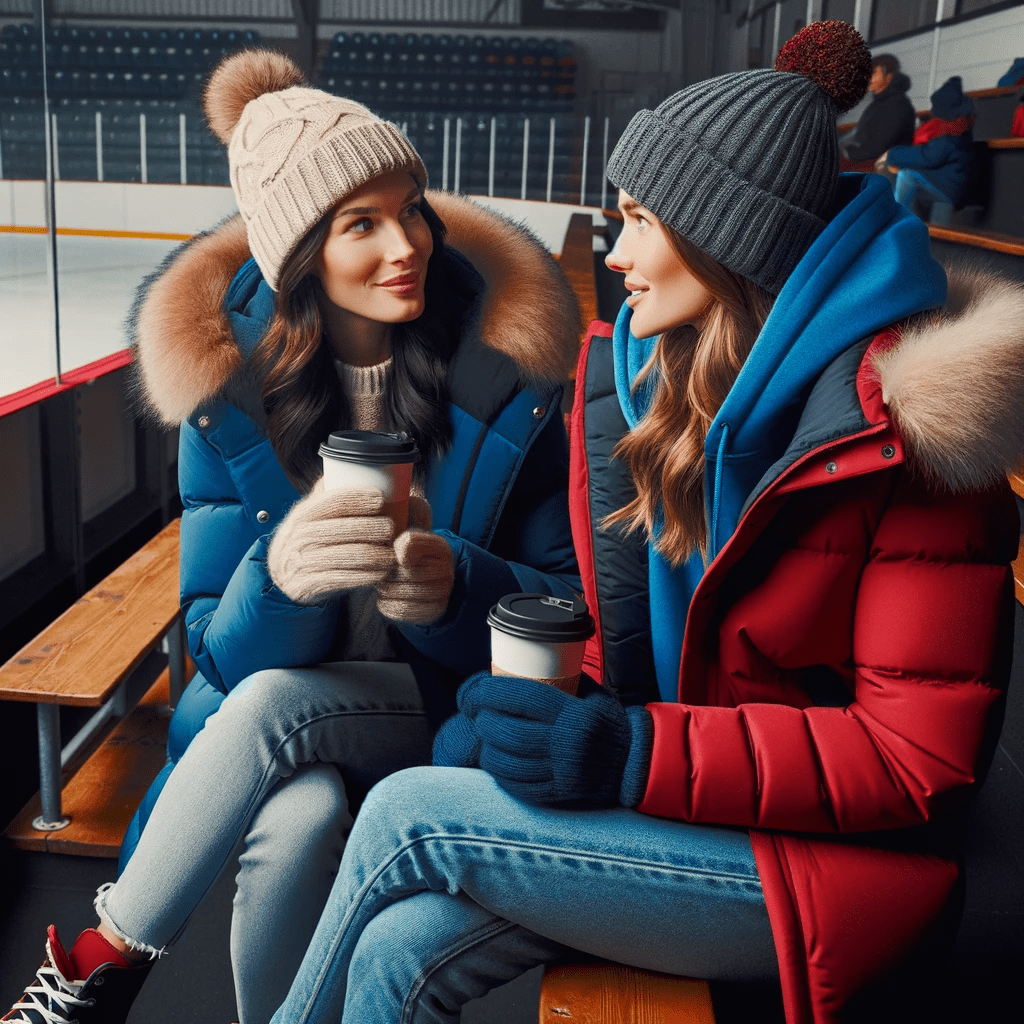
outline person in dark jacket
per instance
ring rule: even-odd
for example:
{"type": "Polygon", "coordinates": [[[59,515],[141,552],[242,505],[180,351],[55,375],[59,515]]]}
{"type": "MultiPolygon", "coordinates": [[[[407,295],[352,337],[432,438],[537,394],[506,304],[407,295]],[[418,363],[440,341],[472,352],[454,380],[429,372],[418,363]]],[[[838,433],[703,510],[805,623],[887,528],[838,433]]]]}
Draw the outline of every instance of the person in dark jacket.
{"type": "Polygon", "coordinates": [[[878,158],[892,146],[911,144],[916,122],[916,113],[907,95],[911,81],[901,70],[898,59],[889,53],[873,56],[872,76],[868,88],[873,98],[863,112],[854,130],[840,141],[841,160],[840,169],[844,171],[870,171],[878,158]]]}
{"type": "Polygon", "coordinates": [[[586,601],[597,622],[577,696],[533,679],[479,672],[459,688],[459,712],[439,730],[432,766],[393,774],[370,792],[349,840],[334,891],[276,1024],[417,1020],[456,1022],[464,1002],[570,949],[672,974],[712,979],[781,981],[788,1024],[846,1021],[850,1000],[934,932],[956,905],[958,866],[942,832],[983,776],[999,725],[1011,661],[1018,517],[1005,472],[1024,458],[1020,411],[1024,288],[982,277],[950,282],[931,254],[927,231],[877,174],[839,175],[834,119],[863,95],[871,57],[855,30],[836,21],[812,24],[783,47],[774,70],[752,70],[700,82],[632,118],[607,166],[625,224],[608,262],[630,293],[615,325],[600,325],[581,354],[571,421],[571,512],[586,601]]]}
{"type": "Polygon", "coordinates": [[[453,709],[456,683],[489,664],[485,612],[503,594],[523,590],[570,598],[580,587],[567,504],[568,444],[560,400],[581,335],[577,302],[553,258],[528,233],[466,199],[426,190],[424,163],[403,134],[356,103],[306,87],[292,62],[267,50],[230,56],[212,75],[204,101],[212,128],[227,145],[240,214],[178,251],[143,289],[135,314],[137,357],[144,400],[164,423],[180,428],[181,599],[190,652],[198,669],[171,722],[170,763],[152,788],[128,838],[117,883],[102,887],[95,903],[102,922],[65,951],[51,926],[46,963],[6,1021],[122,1022],[155,957],[177,936],[244,836],[232,929],[232,956],[241,1022],[266,1021],[284,996],[326,900],[352,818],[348,804],[390,771],[430,761],[432,732],[453,709]],[[379,489],[323,490],[318,445],[340,427],[406,433],[419,447],[407,530],[397,536],[379,489]]]}
{"type": "Polygon", "coordinates": [[[973,162],[973,136],[974,108],[973,101],[963,94],[960,76],[952,76],[931,97],[931,116],[915,133],[912,146],[893,146],[879,161],[896,173],[894,188],[896,200],[916,212],[915,200],[920,196],[931,203],[929,218],[933,223],[948,224],[953,210],[965,196],[973,162]]]}

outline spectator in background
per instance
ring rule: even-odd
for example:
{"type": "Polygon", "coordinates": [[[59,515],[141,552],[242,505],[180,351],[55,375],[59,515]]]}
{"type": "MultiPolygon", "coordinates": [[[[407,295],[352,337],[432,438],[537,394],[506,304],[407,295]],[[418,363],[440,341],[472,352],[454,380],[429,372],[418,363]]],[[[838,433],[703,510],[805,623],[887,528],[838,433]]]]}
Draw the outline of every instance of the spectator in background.
{"type": "Polygon", "coordinates": [[[1024,86],[1017,93],[1015,97],[1017,103],[1011,127],[1010,134],[1013,137],[1024,137],[1024,86]]]}
{"type": "Polygon", "coordinates": [[[954,207],[960,204],[965,197],[973,162],[973,136],[974,108],[973,101],[963,93],[961,78],[953,75],[931,97],[931,117],[916,131],[912,146],[895,146],[879,159],[879,164],[897,172],[894,187],[895,199],[916,213],[915,200],[919,197],[932,203],[927,219],[936,224],[948,224],[954,207]]]}
{"type": "Polygon", "coordinates": [[[911,83],[909,78],[901,72],[898,58],[889,54],[881,54],[873,57],[873,71],[869,89],[873,97],[861,116],[854,131],[840,142],[840,171],[871,171],[876,160],[892,146],[910,144],[913,138],[916,120],[915,109],[906,95],[911,83]]]}

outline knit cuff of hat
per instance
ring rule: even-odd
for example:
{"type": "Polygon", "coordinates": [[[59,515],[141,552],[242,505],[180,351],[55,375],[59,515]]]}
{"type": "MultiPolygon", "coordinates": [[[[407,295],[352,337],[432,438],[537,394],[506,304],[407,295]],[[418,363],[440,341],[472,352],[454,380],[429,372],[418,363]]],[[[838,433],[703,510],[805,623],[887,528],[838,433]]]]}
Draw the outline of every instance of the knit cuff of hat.
{"type": "MultiPolygon", "coordinates": [[[[407,169],[421,187],[425,187],[427,177],[424,165],[409,142],[394,125],[383,121],[360,125],[345,131],[332,132],[262,194],[247,226],[250,249],[268,284],[276,291],[282,266],[303,236],[344,197],[374,178],[391,171],[407,169]]],[[[232,183],[239,194],[232,162],[232,183]]]]}
{"type": "Polygon", "coordinates": [[[642,110],[633,117],[622,137],[630,139],[629,146],[616,147],[608,166],[607,178],[706,253],[731,270],[777,295],[795,267],[827,222],[744,179],[702,146],[698,137],[682,129],[650,110],[642,110]]]}
{"type": "Polygon", "coordinates": [[[619,801],[622,806],[633,808],[641,802],[646,791],[652,753],[654,729],[652,716],[644,707],[632,706],[625,709],[632,736],[619,795],[619,801]]]}

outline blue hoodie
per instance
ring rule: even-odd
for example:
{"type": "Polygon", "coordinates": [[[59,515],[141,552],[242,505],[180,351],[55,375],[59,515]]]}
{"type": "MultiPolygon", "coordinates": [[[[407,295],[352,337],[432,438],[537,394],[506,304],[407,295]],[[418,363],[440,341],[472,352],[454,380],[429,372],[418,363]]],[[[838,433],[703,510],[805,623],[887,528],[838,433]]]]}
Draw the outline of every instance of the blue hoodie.
{"type": "MultiPolygon", "coordinates": [[[[782,456],[792,438],[803,405],[814,381],[834,359],[854,344],[915,313],[942,305],[946,294],[946,277],[932,255],[925,223],[895,202],[887,180],[877,175],[841,175],[841,193],[850,197],[816,240],[785,283],[752,350],[710,428],[705,443],[705,493],[709,530],[709,564],[734,532],[746,500],[764,474],[782,456]]],[[[649,575],[652,638],[659,691],[664,701],[675,701],[686,609],[706,566],[698,552],[675,570],[650,546],[649,575]]],[[[637,339],[628,331],[632,310],[623,304],[613,336],[616,389],[627,424],[632,430],[645,413],[651,397],[651,387],[629,387],[652,351],[656,338],[637,339]]]]}

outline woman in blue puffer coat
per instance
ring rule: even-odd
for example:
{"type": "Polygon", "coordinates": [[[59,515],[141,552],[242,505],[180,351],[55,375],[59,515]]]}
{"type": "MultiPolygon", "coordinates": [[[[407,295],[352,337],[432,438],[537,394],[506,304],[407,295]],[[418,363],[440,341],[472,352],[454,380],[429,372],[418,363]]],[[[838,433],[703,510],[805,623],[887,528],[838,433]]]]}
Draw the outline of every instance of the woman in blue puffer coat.
{"type": "Polygon", "coordinates": [[[65,952],[51,927],[44,965],[11,1020],[123,1021],[155,957],[178,935],[244,835],[231,948],[242,1023],[267,1019],[285,995],[328,894],[359,794],[400,767],[429,763],[433,730],[454,708],[455,684],[490,663],[485,612],[503,594],[525,589],[569,597],[580,588],[567,506],[568,447],[561,409],[562,387],[579,349],[579,309],[556,263],[528,233],[465,199],[424,191],[427,172],[402,133],[357,104],[305,87],[296,68],[282,56],[258,50],[228,58],[212,76],[205,101],[212,128],[227,144],[240,215],[186,245],[144,287],[133,318],[144,399],[164,423],[180,426],[181,594],[190,651],[198,669],[171,722],[170,762],[150,791],[126,841],[119,881],[102,888],[96,902],[101,921],[65,952]],[[324,492],[317,446],[340,428],[406,432],[423,454],[414,472],[409,529],[399,534],[372,488],[324,492]]]}

